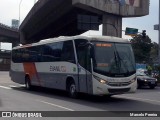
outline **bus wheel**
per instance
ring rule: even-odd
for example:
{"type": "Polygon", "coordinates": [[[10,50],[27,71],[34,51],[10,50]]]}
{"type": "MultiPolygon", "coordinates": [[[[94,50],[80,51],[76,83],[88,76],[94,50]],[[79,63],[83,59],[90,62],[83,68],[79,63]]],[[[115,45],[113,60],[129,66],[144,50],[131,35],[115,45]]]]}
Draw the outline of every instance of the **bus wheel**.
{"type": "Polygon", "coordinates": [[[72,98],[77,98],[77,94],[76,87],[75,83],[72,81],[71,83],[70,81],[69,88],[69,96],[72,98]]]}
{"type": "Polygon", "coordinates": [[[137,84],[137,89],[140,89],[141,87],[141,86],[138,82],[137,84]]]}
{"type": "Polygon", "coordinates": [[[30,79],[27,75],[25,78],[25,85],[26,89],[31,90],[32,86],[30,80],[30,79]]]}

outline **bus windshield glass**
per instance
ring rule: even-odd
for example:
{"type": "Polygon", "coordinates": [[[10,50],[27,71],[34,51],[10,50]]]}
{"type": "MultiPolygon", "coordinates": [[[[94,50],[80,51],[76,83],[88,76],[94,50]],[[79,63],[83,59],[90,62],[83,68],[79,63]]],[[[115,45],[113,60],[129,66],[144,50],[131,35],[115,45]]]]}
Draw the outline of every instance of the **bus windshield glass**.
{"type": "Polygon", "coordinates": [[[100,74],[105,75],[112,77],[127,77],[135,73],[136,71],[135,66],[135,62],[133,53],[131,45],[127,43],[120,43],[102,42],[93,42],[94,46],[94,51],[93,68],[94,72],[96,72],[100,74]]]}

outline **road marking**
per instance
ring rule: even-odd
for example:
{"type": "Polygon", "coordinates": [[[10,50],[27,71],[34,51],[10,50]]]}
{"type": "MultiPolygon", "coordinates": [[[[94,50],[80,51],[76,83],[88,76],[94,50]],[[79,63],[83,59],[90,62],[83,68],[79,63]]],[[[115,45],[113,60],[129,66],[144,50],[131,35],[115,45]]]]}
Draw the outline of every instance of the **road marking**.
{"type": "Polygon", "coordinates": [[[17,87],[19,86],[10,85],[8,86],[12,88],[13,87],[17,87]]]}
{"type": "Polygon", "coordinates": [[[39,100],[37,100],[37,101],[50,105],[64,109],[71,111],[75,111],[75,110],[65,107],[51,103],[39,100]]]}
{"type": "Polygon", "coordinates": [[[25,87],[25,85],[18,85],[21,87],[25,87]]]}
{"type": "Polygon", "coordinates": [[[19,86],[12,85],[8,85],[12,88],[17,87],[25,87],[25,85],[17,85],[19,86]]]}
{"type": "Polygon", "coordinates": [[[9,89],[7,90],[12,89],[10,87],[0,86],[0,88],[9,89]]]}
{"type": "Polygon", "coordinates": [[[147,99],[139,98],[135,97],[137,98],[133,97],[129,97],[122,95],[117,97],[123,98],[122,97],[124,98],[136,100],[147,101],[151,102],[155,102],[160,103],[160,101],[156,100],[147,99]]]}

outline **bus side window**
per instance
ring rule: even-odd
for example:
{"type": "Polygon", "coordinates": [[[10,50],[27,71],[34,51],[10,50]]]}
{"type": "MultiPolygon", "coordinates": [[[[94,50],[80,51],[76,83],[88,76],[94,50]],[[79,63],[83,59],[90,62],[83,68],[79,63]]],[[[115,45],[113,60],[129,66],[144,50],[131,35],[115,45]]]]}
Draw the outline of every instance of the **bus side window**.
{"type": "Polygon", "coordinates": [[[73,42],[71,41],[66,41],[63,43],[63,47],[61,57],[61,61],[67,61],[73,63],[75,63],[75,58],[74,53],[73,42]]]}
{"type": "Polygon", "coordinates": [[[91,66],[90,55],[90,51],[86,43],[89,42],[87,40],[83,40],[82,38],[82,40],[78,39],[76,40],[75,41],[77,54],[78,62],[81,66],[85,68],[86,70],[91,71],[91,66]]]}

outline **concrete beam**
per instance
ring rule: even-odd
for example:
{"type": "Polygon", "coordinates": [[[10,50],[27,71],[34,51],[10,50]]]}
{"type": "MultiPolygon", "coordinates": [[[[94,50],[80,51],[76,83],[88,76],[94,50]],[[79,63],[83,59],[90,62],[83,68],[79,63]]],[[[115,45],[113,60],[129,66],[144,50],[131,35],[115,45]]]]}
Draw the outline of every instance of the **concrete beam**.
{"type": "Polygon", "coordinates": [[[136,6],[137,7],[130,5],[121,5],[118,0],[114,0],[115,2],[112,0],[39,0],[31,10],[25,19],[22,23],[20,27],[20,40],[22,44],[37,42],[42,39],[51,38],[49,37],[68,36],[77,35],[82,33],[86,31],[82,30],[78,30],[77,25],[77,15],[80,14],[98,16],[98,17],[101,21],[102,22],[98,24],[104,24],[103,29],[103,35],[105,35],[116,36],[121,37],[122,25],[122,17],[135,17],[147,15],[149,14],[149,0],[137,0],[135,1],[139,1],[138,7],[136,6]]]}
{"type": "Polygon", "coordinates": [[[103,21],[102,22],[103,26],[103,30],[102,34],[105,35],[109,36],[122,37],[122,17],[113,15],[105,14],[103,16],[103,21]]]}
{"type": "Polygon", "coordinates": [[[95,11],[95,8],[99,14],[100,11],[103,12],[116,15],[124,17],[137,17],[147,15],[149,14],[149,0],[139,0],[139,7],[130,6],[126,4],[122,5],[118,2],[114,2],[114,4],[112,0],[72,0],[72,4],[77,7],[83,8],[91,11],[91,10],[95,11]]]}
{"type": "Polygon", "coordinates": [[[18,30],[7,26],[2,24],[0,24],[0,42],[6,42],[10,43],[15,42],[19,42],[19,34],[18,30]]]}

